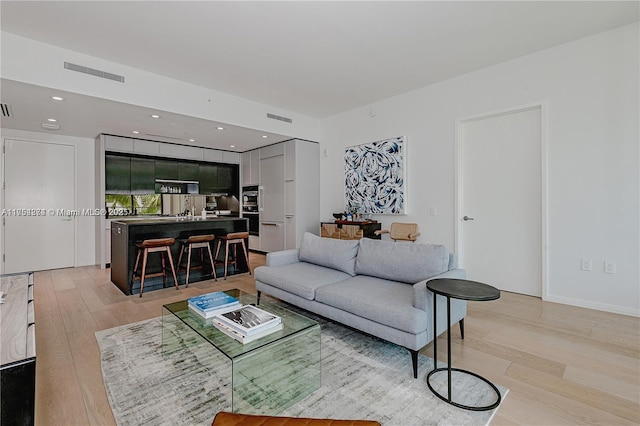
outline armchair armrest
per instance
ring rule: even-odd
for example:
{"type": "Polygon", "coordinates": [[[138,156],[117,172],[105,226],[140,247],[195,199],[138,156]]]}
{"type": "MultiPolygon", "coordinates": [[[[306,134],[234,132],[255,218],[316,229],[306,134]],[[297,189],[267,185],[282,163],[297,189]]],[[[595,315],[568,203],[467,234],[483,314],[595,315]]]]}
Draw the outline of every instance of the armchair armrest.
{"type": "Polygon", "coordinates": [[[420,232],[415,232],[417,233],[412,233],[408,235],[409,239],[414,239],[418,237],[419,235],[420,237],[420,232]]]}
{"type": "Polygon", "coordinates": [[[428,312],[432,312],[433,300],[433,293],[426,288],[426,283],[432,279],[447,278],[457,278],[462,279],[466,278],[466,271],[463,269],[453,269],[419,282],[413,285],[414,289],[414,300],[413,305],[414,307],[428,312]]]}
{"type": "Polygon", "coordinates": [[[299,262],[299,249],[290,249],[281,251],[267,253],[266,258],[266,266],[280,266],[299,262]]]}
{"type": "Polygon", "coordinates": [[[379,235],[386,234],[390,232],[389,230],[378,230],[374,231],[375,236],[376,235],[379,235]]]}

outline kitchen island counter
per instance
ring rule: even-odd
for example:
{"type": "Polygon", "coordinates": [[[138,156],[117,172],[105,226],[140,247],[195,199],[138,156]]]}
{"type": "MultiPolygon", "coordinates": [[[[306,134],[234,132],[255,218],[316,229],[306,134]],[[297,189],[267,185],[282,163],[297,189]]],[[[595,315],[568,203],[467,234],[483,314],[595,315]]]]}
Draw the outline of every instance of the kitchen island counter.
{"type": "MultiPolygon", "coordinates": [[[[172,255],[176,269],[180,246],[177,239],[185,239],[193,235],[213,234],[217,237],[233,232],[241,232],[248,231],[248,219],[234,217],[202,218],[197,216],[192,219],[187,218],[163,217],[127,219],[112,218],[111,229],[111,281],[126,295],[139,293],[139,281],[130,289],[130,283],[135,262],[136,252],[135,242],[147,239],[164,238],[175,238],[176,242],[171,248],[172,255]]],[[[162,288],[163,277],[145,278],[145,292],[162,288]]],[[[161,270],[160,255],[149,255],[147,270],[152,272],[161,270]]],[[[249,271],[249,267],[242,256],[238,259],[238,266],[229,273],[243,273],[249,271]]],[[[200,271],[190,272],[190,281],[204,279],[200,271]]],[[[173,286],[171,274],[167,273],[167,286],[173,286]]],[[[184,284],[184,274],[178,274],[179,284],[184,284]]],[[[217,272],[219,276],[224,275],[223,267],[218,266],[217,272]]],[[[220,255],[220,261],[225,254],[223,245],[220,255]]],[[[211,244],[214,253],[216,241],[211,244]]]]}

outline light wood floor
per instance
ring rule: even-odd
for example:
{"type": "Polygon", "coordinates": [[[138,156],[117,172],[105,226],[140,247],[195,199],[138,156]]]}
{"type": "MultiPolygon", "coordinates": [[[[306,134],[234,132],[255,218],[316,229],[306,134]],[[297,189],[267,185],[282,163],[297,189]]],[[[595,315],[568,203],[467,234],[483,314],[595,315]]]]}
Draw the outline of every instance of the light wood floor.
{"type": "MultiPolygon", "coordinates": [[[[469,303],[464,342],[456,326],[453,335],[453,362],[455,366],[468,369],[511,389],[493,421],[492,425],[535,424],[539,425],[590,424],[613,425],[640,425],[640,319],[544,302],[536,298],[503,292],[501,300],[469,303]]],[[[110,282],[109,272],[92,266],[35,273],[35,300],[37,356],[36,397],[36,425],[114,425],[113,419],[102,381],[99,352],[94,333],[100,330],[159,316],[162,305],[206,292],[235,288],[254,292],[253,277],[246,274],[222,280],[191,284],[187,290],[181,285],[179,292],[172,288],[145,293],[142,298],[125,296],[110,282]]],[[[252,269],[264,263],[264,256],[250,253],[252,269]]],[[[446,339],[443,335],[439,341],[439,357],[445,357],[446,339]]],[[[432,355],[432,345],[422,350],[427,355],[432,355]]],[[[410,375],[410,358],[407,351],[407,371],[410,375]]]]}

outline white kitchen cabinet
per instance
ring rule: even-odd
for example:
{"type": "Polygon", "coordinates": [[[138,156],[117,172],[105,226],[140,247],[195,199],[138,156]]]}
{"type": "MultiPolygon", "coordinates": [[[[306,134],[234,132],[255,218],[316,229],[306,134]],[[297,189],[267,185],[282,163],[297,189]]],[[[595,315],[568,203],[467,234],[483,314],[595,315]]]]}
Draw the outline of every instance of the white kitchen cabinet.
{"type": "MultiPolygon", "coordinates": [[[[319,193],[319,147],[317,143],[299,140],[292,140],[259,149],[259,178],[260,230],[260,250],[265,251],[281,250],[299,247],[304,232],[312,232],[317,234],[320,220],[319,193]]],[[[244,164],[251,166],[251,158],[244,157],[244,164]]],[[[243,172],[243,177],[248,175],[243,172]]],[[[247,178],[251,178],[250,172],[247,178]]]]}
{"type": "Polygon", "coordinates": [[[284,170],[284,154],[261,159],[261,171],[258,200],[260,216],[260,220],[275,221],[280,221],[284,220],[285,210],[285,193],[284,170]]]}
{"type": "Polygon", "coordinates": [[[299,248],[301,243],[303,234],[307,232],[318,234],[320,218],[320,202],[319,198],[320,186],[320,165],[319,144],[313,142],[298,140],[284,142],[286,146],[285,157],[285,190],[286,206],[285,217],[286,249],[299,248]]]}
{"type": "Polygon", "coordinates": [[[252,186],[259,185],[260,179],[260,148],[255,150],[249,151],[242,154],[242,186],[252,186]]]}
{"type": "Polygon", "coordinates": [[[258,235],[249,235],[249,249],[252,250],[261,250],[260,245],[260,236],[258,235]]]}
{"type": "Polygon", "coordinates": [[[275,156],[284,155],[285,151],[285,143],[280,143],[271,145],[260,148],[259,152],[261,160],[267,158],[275,156]]]}
{"type": "Polygon", "coordinates": [[[285,244],[285,230],[284,221],[274,221],[260,220],[260,230],[259,228],[260,238],[261,250],[267,252],[284,250],[285,244]]]}
{"type": "Polygon", "coordinates": [[[204,149],[202,148],[182,145],[170,144],[164,144],[164,143],[160,145],[160,155],[165,157],[195,160],[204,161],[204,149]]]}
{"type": "Polygon", "coordinates": [[[160,154],[160,143],[158,142],[139,139],[133,139],[133,151],[136,153],[152,155],[156,156],[160,154]]]}
{"type": "Polygon", "coordinates": [[[204,154],[204,160],[208,162],[222,162],[223,160],[223,151],[219,150],[209,149],[204,149],[203,156],[204,154]]]}
{"type": "Polygon", "coordinates": [[[104,135],[104,143],[105,151],[118,152],[134,152],[134,148],[133,139],[129,138],[108,135],[104,135]]]}
{"type": "Polygon", "coordinates": [[[254,184],[251,180],[251,151],[248,151],[241,154],[241,182],[242,186],[248,186],[254,184]]]}
{"type": "Polygon", "coordinates": [[[231,164],[240,164],[240,153],[228,151],[222,151],[222,162],[228,163],[231,164]]]}

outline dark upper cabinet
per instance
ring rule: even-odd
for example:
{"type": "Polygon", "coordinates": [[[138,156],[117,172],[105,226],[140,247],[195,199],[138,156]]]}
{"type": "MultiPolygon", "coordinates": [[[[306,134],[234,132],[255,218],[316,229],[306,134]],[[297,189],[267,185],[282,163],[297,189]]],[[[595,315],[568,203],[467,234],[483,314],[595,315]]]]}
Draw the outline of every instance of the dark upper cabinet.
{"type": "Polygon", "coordinates": [[[225,164],[199,164],[199,174],[198,178],[200,183],[200,194],[222,194],[237,195],[239,191],[239,168],[237,165],[225,164]]]}
{"type": "Polygon", "coordinates": [[[131,159],[125,156],[111,155],[105,155],[105,171],[106,185],[105,192],[108,194],[130,194],[131,190],[131,159]]]}
{"type": "Polygon", "coordinates": [[[218,165],[218,186],[221,192],[229,194],[233,194],[234,181],[233,176],[233,166],[229,165],[218,165]]]}
{"type": "Polygon", "coordinates": [[[175,161],[171,160],[165,160],[155,159],[155,179],[174,180],[178,180],[179,163],[175,161]]]}
{"type": "Polygon", "coordinates": [[[217,184],[218,180],[217,178],[218,166],[211,164],[199,164],[198,169],[199,169],[199,173],[198,177],[200,194],[211,194],[217,192],[217,184]]]}
{"type": "Polygon", "coordinates": [[[131,194],[151,194],[155,193],[155,160],[151,159],[131,157],[131,194]]]}
{"type": "Polygon", "coordinates": [[[183,162],[178,162],[178,179],[186,181],[198,181],[199,177],[199,166],[197,163],[183,162]]]}

